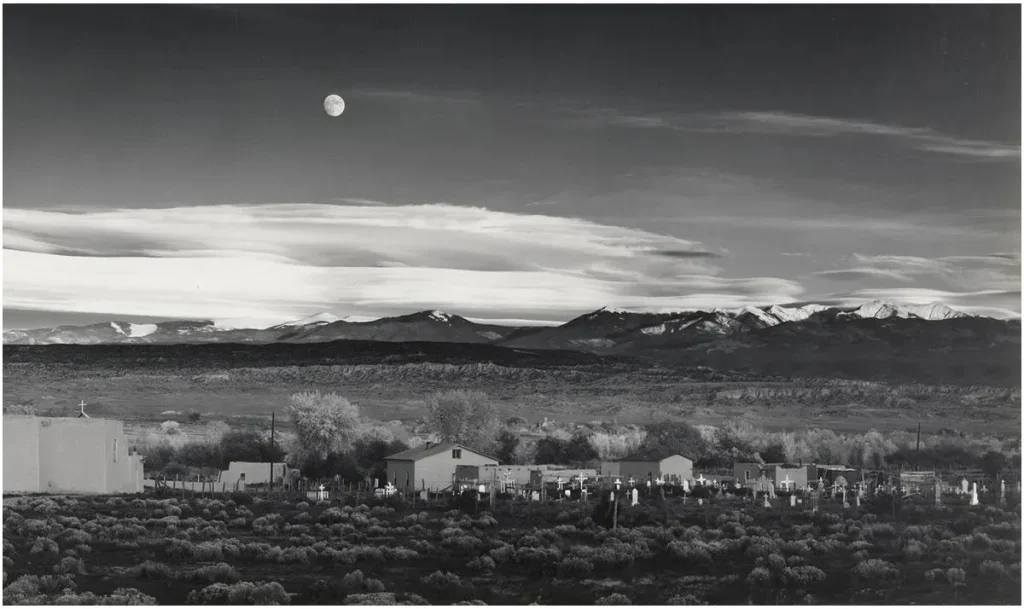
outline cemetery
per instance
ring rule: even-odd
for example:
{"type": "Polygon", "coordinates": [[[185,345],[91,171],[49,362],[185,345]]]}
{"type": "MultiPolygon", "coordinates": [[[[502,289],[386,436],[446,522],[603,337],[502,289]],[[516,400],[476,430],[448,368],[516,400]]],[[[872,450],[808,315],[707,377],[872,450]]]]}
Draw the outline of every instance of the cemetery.
{"type": "Polygon", "coordinates": [[[468,602],[495,604],[594,604],[620,594],[634,604],[861,604],[949,604],[955,593],[981,604],[1020,604],[1020,492],[1015,483],[991,489],[933,486],[931,496],[861,486],[753,493],[701,481],[701,475],[687,488],[624,478],[603,487],[581,478],[522,496],[501,495],[469,486],[457,494],[406,494],[392,485],[372,492],[334,491],[322,483],[303,497],[253,492],[203,493],[160,488],[150,496],[21,497],[4,500],[4,603],[15,604],[96,599],[124,604],[127,598],[173,604],[210,602],[230,597],[233,604],[353,604],[442,604],[468,602]]]}

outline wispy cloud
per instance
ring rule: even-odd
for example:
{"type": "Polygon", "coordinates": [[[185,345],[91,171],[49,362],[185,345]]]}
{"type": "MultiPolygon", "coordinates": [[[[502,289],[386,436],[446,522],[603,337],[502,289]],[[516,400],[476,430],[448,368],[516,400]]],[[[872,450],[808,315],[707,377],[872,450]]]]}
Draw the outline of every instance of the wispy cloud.
{"type": "Polygon", "coordinates": [[[794,300],[803,290],[796,281],[766,277],[723,277],[716,256],[699,242],[574,218],[498,212],[483,208],[446,205],[359,205],[277,204],[93,211],[79,214],[15,209],[4,209],[4,306],[52,311],[208,318],[241,317],[291,319],[326,309],[340,314],[377,316],[424,308],[448,309],[481,318],[563,319],[578,312],[603,306],[652,305],[736,306],[794,300]]]}
{"type": "Polygon", "coordinates": [[[389,100],[407,101],[415,103],[428,104],[449,104],[461,105],[481,103],[482,99],[478,93],[466,91],[462,92],[442,93],[418,90],[381,88],[360,86],[350,90],[346,93],[357,98],[362,97],[389,100]]]}
{"type": "Polygon", "coordinates": [[[613,109],[584,110],[576,109],[573,113],[581,123],[611,127],[714,133],[747,134],[820,138],[831,138],[845,136],[857,136],[885,138],[911,149],[978,160],[1011,160],[1020,158],[1020,143],[1000,142],[964,138],[939,132],[930,128],[891,125],[865,120],[814,116],[774,111],[755,111],[712,113],[708,112],[645,114],[626,113],[613,109]]]}
{"type": "Polygon", "coordinates": [[[891,279],[901,281],[912,281],[912,278],[906,274],[888,270],[867,267],[863,268],[855,268],[838,270],[818,271],[811,274],[833,280],[848,281],[860,281],[876,279],[891,279]]]}
{"type": "Polygon", "coordinates": [[[722,255],[714,252],[706,251],[678,250],[662,250],[660,251],[655,251],[654,254],[659,256],[684,259],[710,259],[721,258],[722,255]]]}

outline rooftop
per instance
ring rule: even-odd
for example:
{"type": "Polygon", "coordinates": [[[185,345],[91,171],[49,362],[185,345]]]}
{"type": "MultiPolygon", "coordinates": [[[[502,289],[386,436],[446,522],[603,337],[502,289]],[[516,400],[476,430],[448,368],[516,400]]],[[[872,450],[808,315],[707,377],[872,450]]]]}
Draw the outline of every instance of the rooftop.
{"type": "Polygon", "coordinates": [[[666,451],[657,451],[653,452],[640,452],[630,456],[618,460],[621,462],[659,462],[674,456],[682,456],[692,461],[693,459],[680,454],[666,451]]]}
{"type": "Polygon", "coordinates": [[[431,456],[444,453],[455,448],[470,451],[479,455],[493,459],[498,462],[498,459],[492,456],[457,443],[446,442],[438,443],[427,442],[423,445],[400,452],[386,457],[386,460],[393,460],[416,461],[431,456]]]}

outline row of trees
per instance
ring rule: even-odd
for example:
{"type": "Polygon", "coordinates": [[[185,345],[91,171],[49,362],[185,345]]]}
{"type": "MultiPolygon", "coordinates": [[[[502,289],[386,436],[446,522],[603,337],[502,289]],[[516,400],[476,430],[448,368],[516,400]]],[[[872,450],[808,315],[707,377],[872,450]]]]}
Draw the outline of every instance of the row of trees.
{"type": "MultiPolygon", "coordinates": [[[[733,463],[760,460],[771,462],[842,463],[858,467],[879,467],[890,465],[945,468],[980,467],[996,472],[1010,465],[1000,445],[959,436],[926,437],[922,450],[908,447],[911,437],[895,433],[836,434],[830,430],[814,429],[798,432],[765,432],[745,423],[730,423],[721,427],[693,426],[681,421],[659,421],[643,428],[600,425],[595,428],[550,429],[538,440],[523,435],[528,422],[517,416],[503,421],[487,394],[479,391],[454,390],[435,393],[426,399],[426,428],[437,441],[458,443],[495,456],[504,463],[517,464],[546,463],[582,467],[635,454],[653,459],[676,453],[691,457],[700,468],[729,468],[733,463]]],[[[341,477],[350,481],[383,476],[386,456],[409,448],[387,428],[363,419],[358,407],[335,393],[302,392],[290,396],[287,411],[296,428],[296,441],[288,450],[288,461],[310,478],[341,477]]],[[[225,469],[230,461],[281,461],[287,452],[256,432],[221,432],[199,443],[158,443],[147,450],[147,469],[164,469],[168,466],[225,469]]],[[[163,429],[171,436],[176,429],[163,429]]],[[[1019,451],[1014,457],[1019,468],[1019,451]]]]}

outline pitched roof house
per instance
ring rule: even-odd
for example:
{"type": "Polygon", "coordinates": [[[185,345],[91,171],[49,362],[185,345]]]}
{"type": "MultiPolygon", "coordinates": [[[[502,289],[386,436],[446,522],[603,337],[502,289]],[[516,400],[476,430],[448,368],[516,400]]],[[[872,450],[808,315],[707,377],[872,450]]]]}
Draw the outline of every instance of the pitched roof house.
{"type": "Polygon", "coordinates": [[[627,479],[631,477],[638,481],[661,479],[667,481],[679,482],[693,480],[693,463],[692,459],[676,454],[648,453],[630,456],[619,461],[617,475],[627,479]]]}
{"type": "Polygon", "coordinates": [[[427,489],[440,490],[450,487],[453,483],[457,468],[461,466],[496,467],[500,462],[496,458],[458,443],[429,443],[386,457],[387,470],[387,481],[399,488],[412,490],[427,489]]]}

